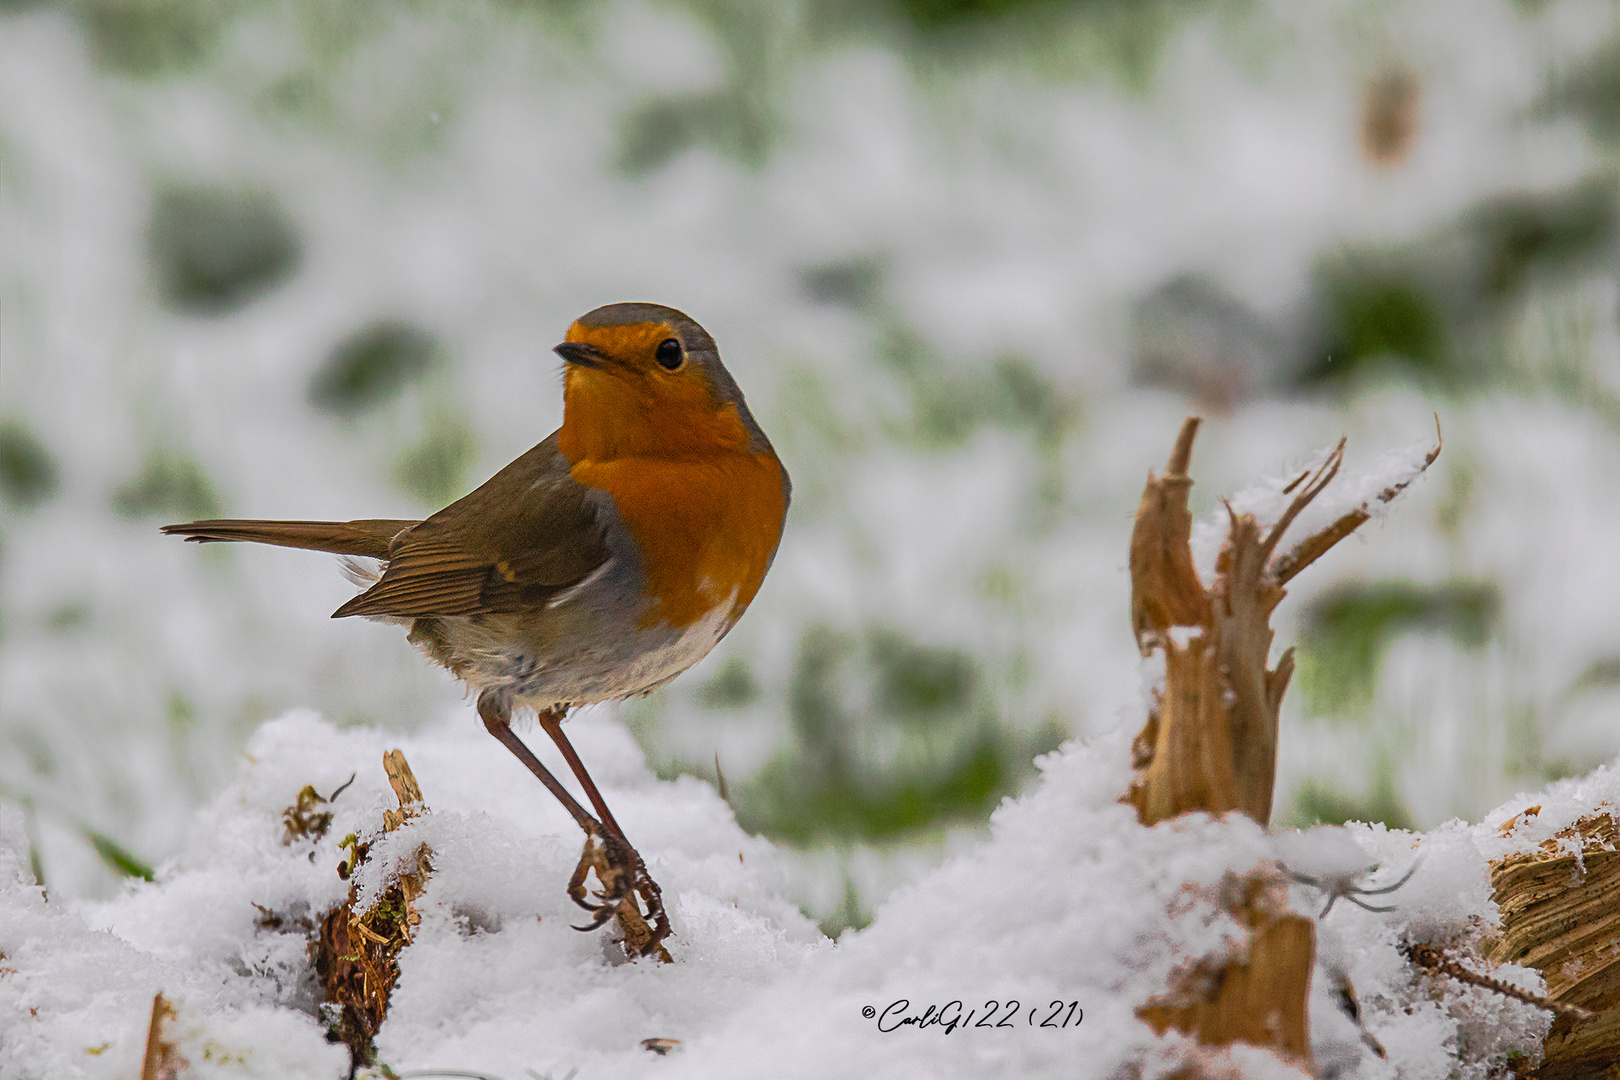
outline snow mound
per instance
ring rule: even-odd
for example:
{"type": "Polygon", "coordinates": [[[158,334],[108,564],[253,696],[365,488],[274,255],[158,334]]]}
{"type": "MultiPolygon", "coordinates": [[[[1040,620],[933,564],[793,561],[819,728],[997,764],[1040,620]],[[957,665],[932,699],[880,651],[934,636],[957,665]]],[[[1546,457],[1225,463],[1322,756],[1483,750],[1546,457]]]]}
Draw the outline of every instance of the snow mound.
{"type": "MultiPolygon", "coordinates": [[[[1549,1020],[1540,1010],[1413,969],[1397,952],[1402,939],[1456,940],[1495,924],[1486,860],[1531,843],[1604,801],[1620,802],[1620,768],[1515,800],[1479,827],[1453,822],[1425,836],[1362,826],[1274,838],[1245,818],[1192,815],[1145,830],[1118,798],[1129,782],[1127,735],[1120,731],[1042,758],[1042,782],[994,814],[989,838],[891,895],[868,928],[828,942],[785,896],[783,862],[770,842],[743,833],[714,789],[689,777],[658,782],[614,712],[599,708],[570,723],[573,738],[662,887],[675,929],[673,965],[623,962],[604,931],[582,935],[563,887],[580,852],[574,824],[494,742],[466,723],[403,739],[371,728],[339,730],[308,713],[292,713],[259,729],[233,783],[195,819],[183,853],[106,903],[47,901],[30,881],[19,815],[0,820],[0,1077],[127,1077],[137,1074],[153,995],[161,991],[179,1010],[169,1030],[196,1077],[341,1077],[347,1053],[325,1040],[300,921],[340,903],[348,889],[335,873],[341,836],[372,832],[393,800],[379,762],[385,749],[402,747],[431,807],[374,848],[373,866],[428,843],[435,867],[378,1043],[380,1058],[402,1074],[439,1068],[500,1078],[772,1075],[782,1077],[1164,1076],[1198,1051],[1179,1035],[1156,1036],[1133,1012],[1198,958],[1232,954],[1244,940],[1242,927],[1207,895],[1229,873],[1310,860],[1350,875],[1366,865],[1365,888],[1391,883],[1420,855],[1424,861],[1382,914],[1339,903],[1320,923],[1311,1013],[1318,1072],[1338,1077],[1481,1076],[1510,1052],[1533,1054],[1549,1020]],[[283,844],[283,811],[306,783],[331,793],[353,774],[324,839],[283,844]],[[1381,1060],[1336,1000],[1341,975],[1357,988],[1366,1031],[1388,1051],[1381,1060]],[[1535,800],[1542,815],[1509,839],[1495,825],[1535,800]],[[668,1057],[642,1048],[649,1037],[680,1040],[668,1057]],[[914,1023],[932,1006],[945,1023],[914,1023]]],[[[1259,1052],[1233,1051],[1224,1061],[1247,1076],[1303,1076],[1259,1052]]],[[[1493,973],[1533,990],[1541,985],[1534,971],[1508,967],[1493,973]]],[[[1315,915],[1322,898],[1299,885],[1294,907],[1315,915]]]]}

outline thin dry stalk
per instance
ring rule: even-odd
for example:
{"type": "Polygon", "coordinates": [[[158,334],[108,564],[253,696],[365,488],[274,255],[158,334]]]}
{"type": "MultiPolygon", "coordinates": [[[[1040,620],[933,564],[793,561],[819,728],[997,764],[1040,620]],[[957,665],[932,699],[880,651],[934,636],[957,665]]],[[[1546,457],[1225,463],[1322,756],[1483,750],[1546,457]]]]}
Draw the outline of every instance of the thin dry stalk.
{"type": "Polygon", "coordinates": [[[154,994],[143,1058],[140,1080],[178,1080],[190,1064],[179,1052],[176,1046],[164,1037],[165,1024],[177,1014],[174,1006],[160,993],[154,994]]]}
{"type": "Polygon", "coordinates": [[[1437,946],[1426,944],[1407,944],[1401,950],[1413,963],[1430,971],[1448,976],[1460,982],[1481,988],[1521,1002],[1581,1021],[1592,1019],[1595,1015],[1592,1011],[1519,988],[1496,978],[1475,972],[1453,958],[1449,957],[1437,946]]]}

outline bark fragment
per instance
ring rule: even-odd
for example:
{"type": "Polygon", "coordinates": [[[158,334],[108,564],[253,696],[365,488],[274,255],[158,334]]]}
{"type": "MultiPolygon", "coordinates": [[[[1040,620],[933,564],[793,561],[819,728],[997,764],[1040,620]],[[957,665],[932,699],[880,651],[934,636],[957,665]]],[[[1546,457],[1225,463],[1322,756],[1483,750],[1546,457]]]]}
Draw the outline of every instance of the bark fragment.
{"type": "Polygon", "coordinates": [[[1201,1043],[1217,1047],[1239,1042],[1271,1049],[1286,1059],[1310,1068],[1309,1026],[1306,1006],[1314,954],[1314,926],[1311,920],[1287,909],[1287,880],[1267,870],[1239,878],[1233,874],[1225,884],[1223,907],[1250,930],[1244,957],[1199,964],[1180,975],[1169,993],[1139,1006],[1135,1013],[1160,1035],[1172,1028],[1193,1035],[1201,1043]]]}
{"type": "MultiPolygon", "coordinates": [[[[1529,965],[1542,972],[1551,1004],[1562,1007],[1543,1043],[1543,1060],[1532,1074],[1540,1080],[1607,1080],[1620,1058],[1620,902],[1620,833],[1612,807],[1603,806],[1530,851],[1511,855],[1492,864],[1493,896],[1500,910],[1501,934],[1486,950],[1488,960],[1529,965]]],[[[1503,825],[1509,834],[1520,820],[1535,817],[1541,806],[1524,810],[1503,825]]]]}

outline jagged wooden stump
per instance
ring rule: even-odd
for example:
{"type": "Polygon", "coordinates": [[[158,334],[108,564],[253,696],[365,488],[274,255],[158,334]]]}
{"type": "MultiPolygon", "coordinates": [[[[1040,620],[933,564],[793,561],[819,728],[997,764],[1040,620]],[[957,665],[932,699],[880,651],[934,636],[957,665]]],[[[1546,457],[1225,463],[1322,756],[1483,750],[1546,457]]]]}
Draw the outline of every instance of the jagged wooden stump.
{"type": "MultiPolygon", "coordinates": [[[[1280,705],[1294,667],[1292,649],[1285,650],[1275,667],[1268,666],[1274,637],[1269,621],[1292,578],[1371,517],[1371,499],[1280,555],[1277,546],[1298,515],[1333,481],[1343,461],[1344,439],[1319,467],[1298,477],[1284,491],[1294,496],[1276,523],[1264,528],[1254,516],[1228,510],[1228,531],[1210,586],[1201,581],[1191,557],[1188,466],[1199,420],[1189,417],[1180,431],[1163,477],[1148,476],[1130,542],[1133,632],[1143,656],[1164,652],[1165,682],[1132,749],[1136,774],[1127,796],[1146,827],[1187,812],[1243,812],[1265,826],[1269,821],[1273,799],[1280,705]]],[[[1246,955],[1212,968],[1202,964],[1185,973],[1167,995],[1142,1005],[1136,1013],[1160,1033],[1172,1027],[1213,1046],[1242,1042],[1270,1048],[1308,1070],[1311,1066],[1306,1000],[1314,954],[1314,923],[1286,909],[1286,890],[1277,874],[1249,875],[1239,897],[1224,899],[1224,907],[1250,929],[1246,955]]],[[[1376,501],[1389,502],[1410,480],[1380,491],[1376,501]]],[[[1426,469],[1441,452],[1438,444],[1422,465],[1426,469]]]]}

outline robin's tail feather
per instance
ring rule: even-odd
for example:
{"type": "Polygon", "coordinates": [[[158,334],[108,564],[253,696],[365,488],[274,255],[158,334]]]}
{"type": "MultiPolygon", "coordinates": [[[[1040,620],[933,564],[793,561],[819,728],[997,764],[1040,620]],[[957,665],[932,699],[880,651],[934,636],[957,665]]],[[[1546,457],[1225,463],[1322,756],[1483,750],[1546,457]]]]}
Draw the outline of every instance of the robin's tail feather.
{"type": "Polygon", "coordinates": [[[169,535],[179,535],[192,542],[240,541],[316,550],[347,555],[383,559],[388,557],[390,542],[402,531],[419,523],[413,520],[371,519],[340,522],[228,519],[219,519],[164,526],[162,532],[169,535]]]}

